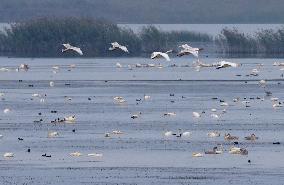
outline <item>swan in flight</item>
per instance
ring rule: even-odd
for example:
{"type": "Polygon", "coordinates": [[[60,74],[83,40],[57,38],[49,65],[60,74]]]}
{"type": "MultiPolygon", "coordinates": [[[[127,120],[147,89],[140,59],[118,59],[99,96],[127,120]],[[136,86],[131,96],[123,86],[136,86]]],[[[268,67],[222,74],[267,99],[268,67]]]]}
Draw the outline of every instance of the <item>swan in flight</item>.
{"type": "Polygon", "coordinates": [[[192,54],[193,55],[197,58],[198,58],[199,52],[200,51],[204,49],[202,48],[194,48],[188,45],[188,44],[184,44],[178,47],[182,48],[182,50],[176,55],[180,57],[186,55],[188,55],[192,54]]]}
{"type": "Polygon", "coordinates": [[[168,61],[170,61],[170,59],[168,53],[171,53],[173,51],[171,50],[168,51],[164,53],[165,52],[153,52],[151,55],[151,59],[164,58],[168,61]]]}
{"type": "Polygon", "coordinates": [[[75,47],[71,45],[68,43],[66,44],[61,44],[66,48],[61,50],[63,51],[61,52],[65,52],[69,50],[72,50],[76,52],[81,55],[83,55],[83,54],[82,50],[78,47],[75,47]]]}
{"type": "Polygon", "coordinates": [[[110,44],[113,46],[109,48],[110,51],[117,50],[115,49],[120,49],[125,52],[129,53],[129,52],[126,46],[123,46],[118,43],[118,42],[114,42],[110,44]]]}
{"type": "Polygon", "coordinates": [[[224,68],[229,67],[239,67],[240,65],[241,64],[231,62],[223,61],[219,62],[218,61],[216,69],[224,68]]]}

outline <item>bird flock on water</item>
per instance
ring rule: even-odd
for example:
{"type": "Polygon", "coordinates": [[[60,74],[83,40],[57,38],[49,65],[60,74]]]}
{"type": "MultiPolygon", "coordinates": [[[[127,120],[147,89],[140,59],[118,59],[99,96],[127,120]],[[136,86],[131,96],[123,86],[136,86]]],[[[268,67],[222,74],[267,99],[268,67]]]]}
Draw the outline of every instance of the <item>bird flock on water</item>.
{"type": "MultiPolygon", "coordinates": [[[[178,57],[189,55],[192,55],[198,59],[194,66],[198,69],[204,67],[214,67],[217,69],[232,67],[236,68],[241,66],[241,64],[231,62],[223,61],[211,64],[202,63],[199,59],[199,52],[203,50],[203,48],[194,48],[186,44],[184,44],[178,47],[182,49],[177,54],[178,57]]],[[[227,102],[220,98],[213,98],[213,100],[219,101],[220,110],[213,108],[209,111],[209,115],[214,120],[221,120],[226,113],[228,108],[232,105],[237,105],[246,107],[250,107],[250,100],[264,101],[264,97],[259,97],[247,99],[246,98],[242,100],[239,96],[230,102],[227,102]]],[[[242,147],[238,147],[239,136],[235,136],[230,133],[223,133],[225,142],[226,141],[232,142],[233,146],[228,147],[228,153],[233,154],[248,155],[248,150],[242,147]]],[[[172,138],[182,138],[186,139],[192,137],[192,132],[186,130],[186,132],[179,128],[177,132],[168,130],[163,132],[163,136],[167,139],[172,138]]],[[[196,151],[192,153],[192,157],[202,157],[208,154],[221,154],[226,150],[222,144],[218,144],[211,150],[201,152],[196,151]]],[[[170,54],[174,52],[173,49],[165,52],[157,51],[153,52],[150,57],[152,59],[164,59],[167,61],[171,61],[170,54]]],[[[57,118],[49,122],[54,124],[63,123],[75,123],[77,117],[74,115],[68,115],[62,118],[57,118]]],[[[79,55],[83,55],[83,51],[78,47],[73,46],[67,42],[66,44],[62,44],[64,48],[62,52],[72,51],[78,53],[79,55]]],[[[126,53],[130,53],[127,47],[116,42],[112,42],[109,51],[120,50],[126,53]]],[[[192,111],[192,118],[196,121],[201,120],[208,112],[202,111],[192,111]]],[[[276,109],[282,107],[283,103],[276,97],[271,97],[270,99],[272,103],[272,108],[276,109]]],[[[258,84],[262,88],[264,89],[266,96],[272,96],[272,93],[267,88],[267,80],[260,80],[258,84]]],[[[109,138],[115,135],[121,135],[126,134],[120,130],[113,130],[104,134],[104,138],[109,138]]],[[[115,104],[122,105],[127,104],[127,100],[121,96],[117,96],[112,98],[115,104]]],[[[44,103],[47,96],[46,94],[36,94],[32,94],[32,99],[38,99],[40,103],[44,103]]],[[[207,138],[214,138],[221,137],[222,133],[219,131],[211,131],[207,133],[207,138]]],[[[242,139],[253,142],[260,138],[254,133],[252,133],[242,139]]],[[[143,98],[136,99],[136,102],[152,101],[153,97],[145,94],[143,98]]],[[[57,137],[61,134],[56,131],[48,131],[47,138],[53,138],[57,137]]],[[[21,64],[15,71],[28,71],[30,67],[26,64],[21,64]]],[[[138,112],[130,115],[130,119],[138,119],[143,116],[143,112],[138,112]]],[[[253,69],[249,75],[254,76],[258,75],[262,65],[258,65],[257,68],[253,69]]],[[[177,112],[165,112],[161,115],[164,117],[173,117],[177,116],[177,112]]],[[[104,157],[102,153],[90,153],[85,156],[91,157],[100,158],[104,157]]],[[[83,155],[80,151],[70,152],[70,156],[75,157],[79,157],[83,155]]],[[[15,156],[15,154],[11,152],[7,152],[2,155],[6,158],[11,158],[15,156]]],[[[11,114],[12,110],[6,107],[3,111],[4,114],[11,114]]],[[[59,66],[53,66],[52,69],[55,74],[60,70],[59,66]]],[[[283,67],[284,63],[276,62],[272,65],[276,66],[283,67]]],[[[51,80],[48,85],[53,88],[56,84],[51,80]]],[[[120,63],[116,63],[116,68],[120,68],[124,67],[120,63]]],[[[5,93],[0,93],[1,100],[5,99],[5,93]]],[[[5,72],[10,70],[6,68],[0,68],[0,71],[5,72]]],[[[72,101],[72,97],[64,97],[66,101],[72,101]]],[[[41,157],[50,157],[52,156],[45,153],[41,157]]],[[[35,120],[34,123],[39,123],[43,121],[42,119],[38,120],[35,120]]],[[[76,64],[71,64],[69,68],[75,68],[76,64]]],[[[136,64],[136,67],[144,67],[140,64],[136,64]]],[[[19,141],[25,140],[22,138],[18,138],[19,141]]],[[[155,66],[149,64],[148,68],[155,66]]],[[[5,136],[0,135],[0,140],[5,136]]],[[[58,113],[55,110],[50,113],[58,113]]],[[[74,128],[71,132],[77,132],[74,128]]],[[[272,144],[280,144],[278,141],[272,144]]],[[[158,67],[163,67],[159,63],[158,67]]],[[[31,152],[30,148],[26,151],[31,152]]],[[[170,96],[174,96],[174,94],[170,94],[170,96]]],[[[87,100],[91,100],[90,96],[87,100]]],[[[279,69],[284,71],[284,68],[279,69]]]]}

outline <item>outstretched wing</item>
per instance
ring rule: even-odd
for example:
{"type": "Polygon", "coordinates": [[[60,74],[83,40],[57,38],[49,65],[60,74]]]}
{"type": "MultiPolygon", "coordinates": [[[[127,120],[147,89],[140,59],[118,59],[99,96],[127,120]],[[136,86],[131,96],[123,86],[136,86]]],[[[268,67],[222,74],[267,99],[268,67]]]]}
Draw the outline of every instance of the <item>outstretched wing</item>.
{"type": "Polygon", "coordinates": [[[77,47],[73,47],[72,50],[76,51],[78,54],[83,55],[83,53],[81,49],[77,47]]]}
{"type": "Polygon", "coordinates": [[[160,53],[160,55],[168,61],[170,61],[169,55],[166,53],[160,53]]]}
{"type": "Polygon", "coordinates": [[[123,51],[129,53],[129,52],[126,46],[120,46],[119,48],[123,51]]]}
{"type": "Polygon", "coordinates": [[[66,49],[70,49],[68,48],[73,47],[68,43],[66,44],[62,44],[66,49]]]}

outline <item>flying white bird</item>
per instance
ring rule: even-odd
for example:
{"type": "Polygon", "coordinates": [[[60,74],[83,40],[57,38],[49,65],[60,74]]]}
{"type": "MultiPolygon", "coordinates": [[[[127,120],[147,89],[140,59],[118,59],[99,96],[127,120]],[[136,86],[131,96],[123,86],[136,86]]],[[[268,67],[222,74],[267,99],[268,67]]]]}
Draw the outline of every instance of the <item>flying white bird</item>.
{"type": "Polygon", "coordinates": [[[239,67],[240,65],[241,64],[230,62],[225,61],[221,61],[217,63],[217,65],[216,69],[224,68],[229,67],[239,67]]]}
{"type": "Polygon", "coordinates": [[[76,52],[81,55],[83,55],[83,54],[82,50],[78,47],[75,47],[71,45],[68,43],[66,44],[61,44],[66,48],[61,50],[63,51],[61,52],[65,52],[69,50],[72,50],[76,52]]]}
{"type": "Polygon", "coordinates": [[[110,44],[113,46],[109,48],[110,51],[117,50],[115,49],[120,49],[125,52],[129,53],[129,52],[126,46],[123,46],[118,43],[118,42],[114,42],[110,44]]]}
{"type": "Polygon", "coordinates": [[[168,61],[170,61],[170,59],[168,53],[171,53],[173,51],[171,50],[168,51],[164,53],[165,52],[153,52],[151,55],[151,59],[164,58],[168,61]]]}
{"type": "Polygon", "coordinates": [[[192,54],[193,55],[197,58],[198,58],[199,52],[200,51],[204,49],[202,48],[194,48],[190,46],[188,44],[184,44],[178,47],[183,48],[177,55],[177,56],[182,57],[180,56],[188,55],[192,54]]]}

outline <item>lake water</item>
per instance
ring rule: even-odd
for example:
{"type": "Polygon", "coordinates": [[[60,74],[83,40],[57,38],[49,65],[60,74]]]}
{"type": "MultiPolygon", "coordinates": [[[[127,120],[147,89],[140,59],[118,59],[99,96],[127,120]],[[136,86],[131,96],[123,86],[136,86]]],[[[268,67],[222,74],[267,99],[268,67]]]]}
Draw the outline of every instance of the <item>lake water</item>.
{"type": "MultiPolygon", "coordinates": [[[[0,134],[4,136],[0,140],[0,184],[51,184],[55,185],[80,184],[219,184],[282,184],[284,179],[284,144],[284,108],[273,109],[270,97],[265,96],[264,89],[257,84],[259,80],[266,79],[268,84],[266,89],[273,93],[272,97],[278,97],[280,102],[284,101],[284,83],[281,68],[271,65],[280,59],[225,59],[233,62],[242,63],[241,67],[216,70],[215,68],[205,68],[198,71],[192,66],[193,59],[189,57],[181,58],[173,58],[171,62],[141,58],[93,58],[87,59],[73,58],[67,59],[9,58],[1,57],[0,66],[7,68],[9,72],[0,72],[0,91],[6,94],[1,98],[0,111],[0,134]],[[224,134],[229,132],[240,137],[238,146],[247,148],[250,153],[246,156],[229,154],[228,149],[234,143],[224,140],[224,134]],[[191,157],[193,152],[203,152],[212,148],[219,143],[225,147],[224,153],[219,155],[208,155],[198,158],[191,157]],[[192,132],[190,137],[165,137],[164,132],[168,130],[178,133],[178,129],[192,132]],[[76,123],[50,123],[57,118],[62,118],[69,115],[76,115],[76,123]],[[228,111],[218,120],[211,118],[211,108],[216,108],[219,114],[224,108],[228,111]],[[31,68],[26,72],[16,72],[15,69],[22,63],[27,63],[31,68]],[[136,63],[145,64],[162,64],[164,68],[150,67],[135,68],[136,63]],[[213,130],[221,131],[221,137],[209,138],[206,133],[213,130]],[[246,76],[259,64],[263,64],[259,69],[259,76],[246,76]],[[252,142],[243,139],[254,132],[260,139],[252,142]],[[124,134],[105,137],[105,133],[120,129],[124,134]],[[192,117],[192,111],[205,112],[199,120],[192,117]],[[127,101],[124,103],[116,103],[113,98],[120,95],[127,101]],[[103,153],[103,158],[88,157],[87,153],[103,153]],[[57,131],[60,136],[53,138],[47,137],[49,131],[57,131]],[[16,156],[8,159],[3,157],[4,152],[13,152],[16,156]],[[83,156],[73,157],[68,154],[78,151],[82,152],[83,156]],[[31,97],[35,93],[42,94],[45,101],[41,102],[39,97],[31,97]],[[220,106],[219,100],[225,100],[230,105],[226,107],[220,106]],[[250,107],[246,107],[241,101],[245,99],[250,100],[250,107]],[[168,112],[175,112],[177,116],[163,116],[168,112]],[[132,119],[131,115],[141,112],[137,119],[132,119]],[[10,108],[11,112],[4,114],[4,108],[10,108]],[[152,96],[149,100],[143,100],[144,95],[152,96]],[[236,97],[240,97],[240,102],[232,102],[236,97]],[[123,68],[115,68],[118,61],[123,68]],[[70,68],[69,64],[76,64],[76,68],[70,68]],[[50,81],[54,81],[54,87],[49,86],[50,81]],[[273,145],[272,142],[280,142],[280,145],[273,145]],[[57,70],[52,69],[53,66],[60,66],[57,70]],[[50,158],[42,157],[45,152],[50,158]],[[34,121],[40,119],[44,120],[39,123],[34,121]],[[19,136],[24,141],[18,141],[19,136]],[[133,66],[130,71],[128,65],[133,66]],[[29,147],[31,152],[26,152],[29,147]],[[58,113],[50,113],[54,110],[58,113]]],[[[210,63],[219,61],[219,59],[209,58],[203,62],[210,63]]]]}

